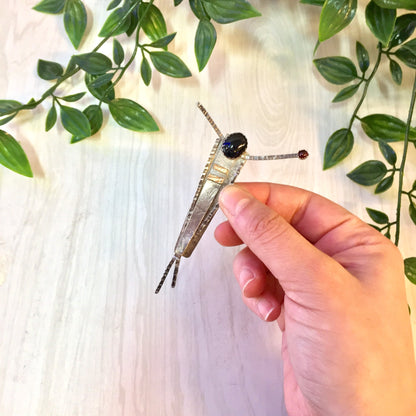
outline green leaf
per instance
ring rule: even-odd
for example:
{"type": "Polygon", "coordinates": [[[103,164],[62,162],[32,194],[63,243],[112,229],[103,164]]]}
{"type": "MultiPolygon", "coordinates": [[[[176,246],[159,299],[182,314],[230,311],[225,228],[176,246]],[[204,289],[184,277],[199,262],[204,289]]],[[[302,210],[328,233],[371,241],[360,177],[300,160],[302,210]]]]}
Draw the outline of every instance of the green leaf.
{"type": "Polygon", "coordinates": [[[350,179],[359,184],[367,186],[375,185],[383,179],[387,172],[387,169],[383,162],[375,160],[371,160],[363,163],[346,175],[350,178],[350,179]]]}
{"type": "Polygon", "coordinates": [[[101,53],[97,52],[84,53],[86,54],[74,55],[72,58],[77,65],[86,72],[93,75],[99,75],[103,74],[112,69],[112,63],[110,59],[105,55],[101,53]]]}
{"type": "Polygon", "coordinates": [[[116,65],[121,65],[124,59],[124,51],[122,46],[118,40],[114,38],[113,41],[113,59],[116,65]]]}
{"type": "Polygon", "coordinates": [[[147,59],[143,56],[143,59],[141,63],[141,76],[146,86],[147,86],[150,84],[152,75],[152,71],[149,63],[147,59]]]}
{"type": "Polygon", "coordinates": [[[130,24],[125,33],[126,33],[126,35],[130,37],[135,31],[138,25],[139,21],[137,11],[137,6],[130,14],[130,24]]]}
{"type": "Polygon", "coordinates": [[[366,21],[367,25],[379,41],[385,46],[388,44],[392,36],[396,18],[396,10],[383,8],[379,6],[372,0],[367,6],[365,11],[366,21]]]}
{"type": "Polygon", "coordinates": [[[208,20],[211,18],[210,17],[205,10],[203,3],[203,0],[189,0],[189,3],[192,11],[196,17],[200,20],[208,20]]]}
{"type": "Polygon", "coordinates": [[[389,219],[387,215],[383,212],[369,208],[366,208],[366,210],[368,214],[373,221],[378,224],[387,224],[389,223],[389,219]]]}
{"type": "Polygon", "coordinates": [[[59,98],[67,102],[75,102],[81,99],[86,93],[87,92],[79,92],[81,93],[72,94],[67,96],[61,97],[59,98]]]}
{"type": "Polygon", "coordinates": [[[87,117],[79,110],[74,108],[60,105],[60,109],[61,121],[64,128],[74,136],[87,137],[91,136],[91,129],[89,121],[87,117]]]}
{"type": "Polygon", "coordinates": [[[406,43],[401,46],[396,52],[396,56],[403,62],[408,66],[414,69],[416,69],[416,39],[412,39],[406,43]]]}
{"type": "Polygon", "coordinates": [[[396,61],[392,60],[390,60],[389,69],[390,69],[390,73],[394,82],[398,85],[401,85],[402,81],[403,74],[400,66],[396,61]]]}
{"type": "Polygon", "coordinates": [[[395,165],[397,161],[397,157],[396,153],[392,147],[383,141],[379,141],[378,143],[380,151],[389,164],[393,166],[395,165]]]}
{"type": "Polygon", "coordinates": [[[352,21],[355,15],[357,7],[357,0],[326,0],[323,6],[321,13],[319,27],[319,41],[322,42],[330,38],[343,29],[352,21]]]}
{"type": "Polygon", "coordinates": [[[183,0],[174,0],[174,5],[175,7],[182,3],[183,0]]]}
{"type": "Polygon", "coordinates": [[[47,115],[45,123],[45,131],[47,131],[51,130],[56,123],[57,119],[57,112],[55,106],[53,105],[48,112],[47,115]]]}
{"type": "Polygon", "coordinates": [[[215,21],[219,23],[224,24],[233,22],[254,17],[261,16],[261,15],[248,1],[244,0],[203,0],[203,5],[208,15],[215,21]]]}
{"type": "Polygon", "coordinates": [[[152,3],[149,7],[149,3],[143,2],[139,6],[139,18],[143,18],[141,27],[146,35],[150,40],[155,41],[166,36],[167,34],[167,29],[165,20],[160,10],[152,3]]]}
{"type": "Polygon", "coordinates": [[[414,204],[412,203],[410,203],[409,206],[409,215],[411,219],[414,224],[415,226],[416,224],[416,208],[414,204]]]}
{"type": "Polygon", "coordinates": [[[392,36],[390,42],[389,47],[392,48],[401,44],[407,40],[413,33],[416,27],[416,14],[412,13],[408,13],[410,14],[406,14],[399,16],[396,20],[395,25],[392,36]]]}
{"type": "MultiPolygon", "coordinates": [[[[374,140],[380,140],[388,142],[395,142],[404,140],[406,128],[406,123],[396,117],[384,114],[373,114],[360,119],[361,126],[368,137],[374,140]]],[[[409,139],[412,141],[416,140],[416,128],[410,128],[409,135],[409,139]]]]}
{"type": "Polygon", "coordinates": [[[369,67],[370,62],[369,55],[368,51],[367,50],[361,43],[357,41],[356,44],[356,52],[357,60],[359,64],[359,66],[362,72],[365,73],[369,67]]]}
{"type": "Polygon", "coordinates": [[[376,3],[381,7],[392,9],[402,8],[412,10],[416,10],[416,5],[414,1],[415,0],[375,0],[376,3]]]}
{"type": "MultiPolygon", "coordinates": [[[[89,106],[83,110],[83,113],[87,118],[90,124],[91,132],[91,136],[97,133],[100,129],[103,123],[103,115],[102,110],[100,106],[94,104],[89,106]]],[[[71,139],[71,144],[76,143],[80,141],[85,139],[87,137],[79,136],[73,136],[71,139]]]]}
{"type": "Polygon", "coordinates": [[[358,90],[361,84],[359,83],[352,85],[348,86],[343,89],[336,95],[332,101],[334,103],[343,101],[353,96],[358,90]]]}
{"type": "Polygon", "coordinates": [[[404,261],[405,274],[411,283],[416,284],[416,257],[409,257],[411,258],[406,258],[404,261]]]}
{"type": "Polygon", "coordinates": [[[0,164],[13,171],[27,177],[34,177],[28,160],[26,155],[24,151],[18,142],[9,134],[6,131],[0,130],[0,164]]]}
{"type": "Polygon", "coordinates": [[[129,28],[131,23],[131,19],[130,15],[126,16],[126,10],[122,7],[112,11],[104,23],[98,35],[99,37],[117,36],[126,32],[129,28]]]}
{"type": "Polygon", "coordinates": [[[305,4],[313,5],[318,6],[323,6],[325,2],[325,0],[301,0],[300,3],[305,4]]]}
{"type": "Polygon", "coordinates": [[[216,42],[217,37],[215,28],[210,21],[206,20],[201,20],[198,25],[195,37],[195,43],[194,48],[198,66],[199,71],[202,71],[206,65],[210,57],[216,42]]]}
{"type": "Polygon", "coordinates": [[[1,119],[0,120],[0,126],[4,125],[6,124],[14,118],[17,114],[17,112],[13,114],[8,116],[1,119]]]}
{"type": "Polygon", "coordinates": [[[55,80],[61,76],[63,75],[64,70],[62,66],[58,63],[50,61],[39,59],[38,61],[37,68],[37,72],[39,77],[45,80],[55,80]]]}
{"type": "Polygon", "coordinates": [[[149,44],[149,46],[156,48],[164,48],[175,38],[176,34],[176,32],[175,32],[157,40],[149,44]]]}
{"type": "Polygon", "coordinates": [[[387,176],[380,181],[377,185],[374,192],[375,194],[379,194],[384,192],[388,190],[392,185],[394,180],[394,174],[387,176]]]}
{"type": "Polygon", "coordinates": [[[156,52],[150,52],[150,57],[152,62],[154,66],[159,72],[172,77],[178,78],[182,78],[191,76],[191,73],[187,67],[179,57],[170,52],[164,51],[158,51],[156,52]]]}
{"type": "Polygon", "coordinates": [[[112,0],[109,5],[108,4],[107,10],[111,10],[118,6],[121,2],[121,0],[112,0]]]}
{"type": "Polygon", "coordinates": [[[337,164],[342,160],[346,158],[350,153],[353,147],[354,143],[354,137],[351,131],[348,129],[343,128],[334,132],[328,140],[325,148],[323,169],[325,170],[330,168],[337,164]]]}
{"type": "Polygon", "coordinates": [[[96,78],[88,85],[91,87],[95,88],[99,88],[106,85],[109,86],[109,84],[114,76],[114,73],[107,73],[102,75],[96,76],[96,78]]]}
{"type": "Polygon", "coordinates": [[[328,57],[316,59],[313,61],[317,69],[322,76],[329,82],[333,84],[339,85],[347,83],[352,81],[357,78],[357,71],[355,66],[353,62],[348,58],[340,56],[331,56],[333,57],[328,57]]]}
{"type": "Polygon", "coordinates": [[[85,82],[88,89],[91,94],[98,99],[106,103],[107,103],[115,98],[115,93],[113,85],[110,80],[102,85],[101,81],[104,81],[104,77],[111,75],[112,78],[113,74],[106,74],[101,76],[93,75],[86,73],[85,78],[85,82]],[[94,84],[99,81],[100,86],[95,86],[94,84]],[[100,78],[100,80],[97,79],[100,78]]]}
{"type": "Polygon", "coordinates": [[[6,115],[8,115],[14,113],[18,110],[23,106],[23,104],[17,101],[13,100],[0,100],[0,117],[6,115]]]}
{"type": "Polygon", "coordinates": [[[43,0],[33,7],[33,9],[39,12],[53,14],[58,14],[62,13],[64,8],[65,2],[65,0],[43,0]]]}
{"type": "Polygon", "coordinates": [[[113,100],[109,104],[110,112],[114,120],[121,126],[127,129],[139,132],[149,132],[158,131],[159,129],[156,123],[150,114],[140,104],[128,99],[121,98],[113,100]]]}
{"type": "Polygon", "coordinates": [[[71,42],[76,49],[78,49],[85,31],[87,24],[87,15],[85,7],[81,0],[65,0],[64,17],[64,26],[67,34],[71,42]]]}

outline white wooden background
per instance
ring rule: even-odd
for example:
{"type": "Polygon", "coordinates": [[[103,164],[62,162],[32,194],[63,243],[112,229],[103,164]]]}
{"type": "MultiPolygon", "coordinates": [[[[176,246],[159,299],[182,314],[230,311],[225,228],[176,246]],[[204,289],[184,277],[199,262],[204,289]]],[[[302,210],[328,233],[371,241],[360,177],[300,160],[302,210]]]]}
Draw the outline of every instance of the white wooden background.
{"type": "MultiPolygon", "coordinates": [[[[155,134],[139,134],[122,129],[106,116],[104,130],[94,138],[71,146],[68,135],[60,126],[45,134],[44,122],[48,105],[22,115],[5,128],[21,142],[29,157],[36,178],[29,180],[0,167],[0,414],[11,416],[144,416],[201,415],[205,416],[284,415],[280,334],[276,324],[264,324],[244,307],[231,269],[235,249],[223,249],[213,239],[214,226],[224,218],[218,214],[191,259],[182,262],[177,289],[166,286],[157,297],[154,289],[172,253],[172,249],[215,136],[195,105],[201,100],[224,133],[242,130],[249,138],[251,154],[284,153],[307,147],[311,155],[308,161],[248,162],[239,179],[249,181],[275,181],[299,186],[325,195],[367,220],[365,206],[394,212],[395,194],[392,190],[379,197],[349,181],[344,175],[364,160],[380,156],[369,139],[359,139],[351,157],[334,170],[321,171],[323,149],[328,136],[337,129],[346,126],[355,102],[331,106],[330,101],[337,90],[318,77],[311,61],[316,40],[319,9],[290,0],[252,0],[264,17],[218,27],[218,42],[208,67],[199,75],[193,55],[193,37],[197,24],[186,2],[175,10],[172,0],[156,1],[166,14],[169,31],[179,31],[172,48],[188,63],[195,77],[179,81],[154,73],[151,87],[145,87],[138,75],[139,62],[127,73],[118,94],[138,101],[154,114],[162,130],[155,134]]],[[[66,63],[73,50],[63,30],[61,17],[47,16],[31,10],[36,0],[2,0],[0,18],[0,97],[25,101],[41,95],[50,85],[36,77],[37,58],[66,63]]],[[[384,111],[406,119],[411,85],[410,76],[399,89],[392,85],[385,65],[369,92],[369,105],[364,105],[361,114],[384,111]]],[[[363,23],[356,21],[348,31],[350,38],[338,37],[321,46],[318,56],[343,53],[353,57],[356,36],[373,52],[376,44],[363,23]]],[[[96,34],[107,16],[103,0],[85,0],[91,18],[88,40],[82,44],[81,52],[89,51],[97,43],[96,34]]],[[[404,256],[415,255],[415,231],[405,215],[401,248],[404,256]]],[[[416,309],[416,288],[408,284],[409,303],[416,309]]],[[[415,148],[410,149],[409,169],[415,178],[415,148]]],[[[82,91],[80,78],[62,92],[82,91]]]]}

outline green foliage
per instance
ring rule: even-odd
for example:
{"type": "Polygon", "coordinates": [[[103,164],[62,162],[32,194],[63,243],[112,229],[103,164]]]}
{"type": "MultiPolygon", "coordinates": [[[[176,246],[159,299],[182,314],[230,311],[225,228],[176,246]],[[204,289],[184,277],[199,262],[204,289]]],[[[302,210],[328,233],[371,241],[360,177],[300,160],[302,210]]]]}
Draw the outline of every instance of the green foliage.
{"type": "Polygon", "coordinates": [[[28,177],[33,177],[32,171],[25,153],[20,145],[11,135],[4,131],[0,129],[0,164],[1,164],[11,170],[28,177]]]}

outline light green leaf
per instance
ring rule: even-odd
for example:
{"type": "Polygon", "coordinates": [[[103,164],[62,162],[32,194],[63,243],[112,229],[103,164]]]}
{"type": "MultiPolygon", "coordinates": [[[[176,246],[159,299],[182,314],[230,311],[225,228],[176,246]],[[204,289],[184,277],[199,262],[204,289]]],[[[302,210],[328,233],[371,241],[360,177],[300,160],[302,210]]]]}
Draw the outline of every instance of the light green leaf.
{"type": "Polygon", "coordinates": [[[121,2],[121,0],[112,0],[109,5],[108,4],[107,10],[111,10],[118,6],[121,2]]]}
{"type": "Polygon", "coordinates": [[[387,173],[387,169],[383,162],[376,160],[371,160],[361,164],[347,175],[350,179],[357,183],[365,186],[369,186],[374,185],[381,181],[387,173]]]}
{"type": "Polygon", "coordinates": [[[85,76],[85,82],[88,89],[92,95],[103,102],[107,103],[115,98],[115,91],[111,80],[107,81],[106,82],[107,78],[103,78],[111,75],[111,79],[114,74],[105,74],[101,76],[97,75],[93,75],[86,73],[85,76]],[[96,86],[95,83],[100,84],[96,86]],[[101,83],[105,81],[105,83],[101,83]]]}
{"type": "Polygon", "coordinates": [[[176,32],[175,32],[157,40],[149,44],[149,46],[156,48],[164,48],[175,38],[176,34],[176,32]]]}
{"type": "Polygon", "coordinates": [[[365,13],[367,25],[376,37],[384,46],[388,45],[393,34],[393,30],[395,25],[396,15],[396,10],[383,8],[377,5],[374,1],[369,1],[371,2],[367,5],[365,13]]]}
{"type": "Polygon", "coordinates": [[[198,25],[195,37],[195,43],[194,48],[198,66],[199,71],[202,71],[206,65],[210,57],[216,42],[217,37],[215,28],[210,21],[206,20],[201,20],[198,25]]]}
{"type": "Polygon", "coordinates": [[[82,69],[86,72],[93,75],[99,75],[103,74],[112,69],[112,63],[110,59],[105,55],[101,53],[97,52],[84,53],[86,54],[74,55],[72,58],[75,63],[82,69]]]}
{"type": "MultiPolygon", "coordinates": [[[[87,107],[83,112],[87,118],[90,124],[91,132],[91,136],[97,133],[100,129],[103,123],[103,115],[102,110],[100,106],[94,104],[87,107]]],[[[73,136],[71,139],[71,144],[76,143],[85,139],[87,137],[79,136],[73,136]]]]}
{"type": "Polygon", "coordinates": [[[87,117],[80,110],[70,107],[64,106],[60,106],[60,110],[61,120],[63,127],[74,136],[85,137],[91,136],[91,129],[89,121],[87,117]]]}
{"type": "Polygon", "coordinates": [[[28,160],[26,155],[24,151],[18,142],[9,134],[6,131],[0,130],[0,164],[13,171],[27,177],[34,177],[28,160]]]}
{"type": "Polygon", "coordinates": [[[319,27],[319,41],[322,42],[330,38],[343,29],[352,21],[355,15],[357,7],[357,0],[326,0],[323,6],[321,13],[319,27]]]}
{"type": "Polygon", "coordinates": [[[81,0],[66,0],[65,4],[64,13],[64,26],[67,34],[71,42],[76,49],[78,49],[86,29],[87,23],[87,15],[85,7],[81,0]]]}
{"type": "Polygon", "coordinates": [[[353,147],[354,143],[354,137],[351,131],[348,129],[343,128],[334,132],[328,140],[325,148],[323,168],[325,170],[330,168],[334,166],[347,157],[350,153],[353,147]]]}
{"type": "Polygon", "coordinates": [[[149,63],[147,59],[143,56],[143,58],[141,64],[141,76],[146,86],[147,86],[150,84],[152,75],[152,71],[149,63]]]}
{"type": "Polygon", "coordinates": [[[73,94],[62,97],[59,98],[67,102],[75,102],[83,98],[86,93],[87,92],[82,92],[74,94],[73,94]]]}
{"type": "Polygon", "coordinates": [[[381,7],[392,9],[403,8],[403,9],[416,10],[416,5],[414,1],[415,0],[375,0],[376,4],[377,4],[381,7]]]}
{"type": "Polygon", "coordinates": [[[109,103],[110,112],[114,120],[121,126],[127,129],[139,132],[149,132],[158,131],[159,129],[152,116],[139,104],[129,99],[120,98],[114,100],[109,103]]]}
{"type": "Polygon", "coordinates": [[[58,14],[62,13],[64,8],[65,2],[65,0],[43,0],[33,7],[33,9],[39,12],[53,14],[58,14]]]}
{"type": "Polygon", "coordinates": [[[129,28],[131,23],[131,19],[130,15],[126,16],[126,10],[122,7],[121,7],[111,12],[100,31],[98,36],[103,37],[112,36],[116,36],[125,33],[129,28]]]}
{"type": "Polygon", "coordinates": [[[318,6],[323,6],[325,2],[325,0],[300,0],[300,3],[305,4],[313,5],[318,6]]]}
{"type": "Polygon", "coordinates": [[[192,11],[196,17],[200,20],[208,20],[211,18],[210,17],[205,10],[203,2],[203,0],[189,0],[189,3],[192,11]]]}
{"type": "Polygon", "coordinates": [[[224,24],[233,22],[254,17],[261,16],[261,15],[248,1],[244,0],[203,0],[202,3],[208,15],[214,20],[219,23],[224,24]]]}
{"type": "Polygon", "coordinates": [[[357,78],[357,71],[355,66],[353,62],[348,58],[340,56],[331,56],[333,57],[328,57],[316,59],[313,61],[317,69],[324,78],[329,82],[337,85],[341,85],[352,81],[357,78]]]}
{"type": "Polygon", "coordinates": [[[6,115],[8,115],[14,113],[18,110],[23,106],[23,104],[17,101],[13,100],[0,100],[0,117],[6,115]]]}
{"type": "Polygon", "coordinates": [[[45,131],[47,131],[51,130],[56,123],[57,119],[57,112],[55,106],[53,105],[48,112],[45,123],[45,131]]]}
{"type": "Polygon", "coordinates": [[[352,97],[358,90],[361,84],[359,83],[357,84],[351,85],[344,88],[340,91],[338,93],[334,98],[332,101],[333,103],[340,102],[352,97]]]}
{"type": "Polygon", "coordinates": [[[143,17],[142,24],[142,28],[144,32],[150,40],[155,41],[161,38],[164,38],[167,34],[167,29],[165,20],[160,10],[152,3],[149,7],[149,3],[143,2],[139,6],[139,18],[143,17]]]}
{"type": "Polygon", "coordinates": [[[190,77],[191,73],[187,67],[179,57],[170,52],[164,51],[159,51],[155,52],[150,52],[150,57],[152,62],[154,66],[159,72],[172,77],[179,78],[190,77]]]}

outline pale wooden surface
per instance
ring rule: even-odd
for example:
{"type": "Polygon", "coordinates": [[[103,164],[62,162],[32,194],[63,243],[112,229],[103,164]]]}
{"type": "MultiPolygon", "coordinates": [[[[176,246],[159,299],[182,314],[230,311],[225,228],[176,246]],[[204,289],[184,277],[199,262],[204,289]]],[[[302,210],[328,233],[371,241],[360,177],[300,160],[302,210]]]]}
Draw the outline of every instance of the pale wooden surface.
{"type": "MultiPolygon", "coordinates": [[[[375,154],[373,144],[360,140],[351,158],[337,169],[321,172],[324,143],[331,132],[346,125],[354,104],[329,106],[335,91],[317,76],[311,64],[319,9],[298,5],[296,1],[252,0],[264,17],[217,28],[220,36],[211,63],[203,73],[198,75],[191,41],[197,24],[186,5],[175,10],[168,0],[155,3],[165,9],[170,31],[179,31],[173,47],[189,65],[195,77],[179,81],[155,74],[150,89],[144,86],[137,73],[138,66],[127,74],[119,94],[139,101],[155,115],[163,130],[156,134],[138,134],[119,128],[106,116],[106,127],[98,137],[75,145],[68,144],[68,135],[59,127],[46,134],[43,130],[46,107],[21,116],[6,129],[19,139],[27,152],[36,175],[33,181],[0,169],[0,414],[11,416],[145,416],[202,415],[207,416],[284,415],[280,337],[276,324],[264,324],[243,307],[232,273],[233,249],[219,248],[212,235],[215,224],[211,225],[191,259],[182,262],[177,290],[165,287],[157,297],[152,293],[172,253],[173,246],[215,135],[194,105],[201,100],[224,132],[242,131],[249,137],[251,154],[286,152],[307,148],[312,156],[306,161],[248,163],[241,174],[240,180],[273,181],[304,187],[331,198],[367,220],[365,206],[394,212],[394,192],[388,192],[380,198],[346,180],[345,173],[375,154]]],[[[49,84],[36,78],[36,64],[38,57],[65,63],[73,51],[63,32],[61,19],[32,11],[35,0],[3,0],[0,18],[0,97],[24,101],[41,95],[49,84]]],[[[410,79],[399,90],[387,79],[381,79],[369,90],[374,111],[384,111],[406,118],[410,92],[410,79]]],[[[89,12],[95,11],[89,39],[80,49],[87,52],[96,44],[95,35],[104,21],[107,2],[88,0],[89,12]]],[[[353,54],[354,43],[336,39],[321,47],[320,56],[333,51],[353,54]]],[[[404,256],[414,255],[414,230],[403,235],[401,246],[404,256]]],[[[355,23],[350,31],[369,47],[375,46],[364,26],[355,23]]],[[[408,284],[409,302],[416,308],[416,290],[408,284]]],[[[216,224],[223,218],[221,213],[213,220],[216,224]]],[[[408,167],[416,172],[414,161],[408,167]]]]}

